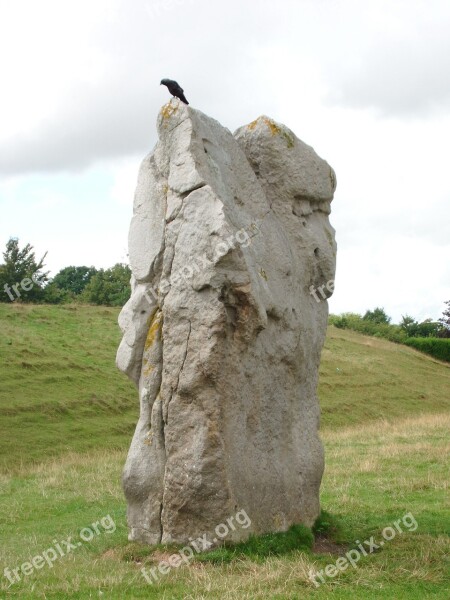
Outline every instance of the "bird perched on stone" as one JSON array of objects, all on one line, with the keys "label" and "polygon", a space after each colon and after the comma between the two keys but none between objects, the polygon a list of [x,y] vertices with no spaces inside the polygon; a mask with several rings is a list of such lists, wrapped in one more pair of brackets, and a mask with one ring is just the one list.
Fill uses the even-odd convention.
[{"label": "bird perched on stone", "polygon": [[168,89],[172,96],[179,98],[183,102],[188,105],[189,103],[184,95],[184,91],[176,81],[166,78],[161,80],[160,85],[165,85]]}]

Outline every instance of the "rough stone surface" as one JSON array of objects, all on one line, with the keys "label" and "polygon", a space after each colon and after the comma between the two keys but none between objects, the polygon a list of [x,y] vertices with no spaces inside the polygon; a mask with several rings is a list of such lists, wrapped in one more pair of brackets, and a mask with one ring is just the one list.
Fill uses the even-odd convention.
[{"label": "rough stone surface", "polygon": [[123,481],[127,501],[130,539],[149,543],[184,542],[209,532],[243,508],[251,520],[250,528],[232,531],[227,539],[241,540],[251,533],[286,530],[293,523],[312,525],[319,512],[319,490],[323,469],[323,449],[318,435],[319,409],[316,393],[320,355],[325,335],[328,309],[326,300],[317,301],[309,290],[326,284],[334,278],[336,247],[328,216],[336,179],[329,165],[285,127],[264,116],[232,134],[213,119],[173,98],[158,115],[159,142],[140,168],[129,241],[133,292],[119,319],[123,334],[116,364],[139,386],[140,416],[124,470]]}]

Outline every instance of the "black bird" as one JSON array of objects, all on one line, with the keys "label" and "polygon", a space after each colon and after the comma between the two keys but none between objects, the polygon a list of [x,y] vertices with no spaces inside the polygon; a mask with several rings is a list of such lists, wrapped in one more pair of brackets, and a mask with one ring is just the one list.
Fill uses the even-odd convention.
[{"label": "black bird", "polygon": [[184,91],[176,81],[166,78],[161,80],[160,85],[165,85],[168,89],[172,96],[179,98],[183,102],[188,105],[189,103],[184,95]]}]

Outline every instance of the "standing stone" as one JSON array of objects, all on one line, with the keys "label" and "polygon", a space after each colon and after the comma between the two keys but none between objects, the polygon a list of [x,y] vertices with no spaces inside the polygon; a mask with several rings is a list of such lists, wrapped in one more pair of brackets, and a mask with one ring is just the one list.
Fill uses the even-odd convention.
[{"label": "standing stone", "polygon": [[[264,116],[232,134],[213,119],[173,98],[158,114],[159,142],[141,164],[128,245],[132,272],[132,295],[118,319],[124,333],[116,363],[139,386],[140,416],[124,470],[123,481],[127,501],[130,538],[151,544],[173,542],[183,543],[209,532],[243,508],[251,520],[250,528],[231,530],[227,540],[242,540],[250,534],[285,530],[295,522],[311,526],[319,513],[319,490],[323,469],[323,449],[318,435],[319,409],[316,393],[320,355],[326,331],[328,308],[324,297],[330,295],[335,269],[336,244],[328,216],[336,182],[332,168],[285,127]],[[320,294],[310,292],[323,286]]]}]

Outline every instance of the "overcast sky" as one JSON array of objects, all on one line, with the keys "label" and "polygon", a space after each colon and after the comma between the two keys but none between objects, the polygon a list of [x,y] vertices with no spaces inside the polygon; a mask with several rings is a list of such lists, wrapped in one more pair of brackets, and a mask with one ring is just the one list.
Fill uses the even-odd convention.
[{"label": "overcast sky", "polygon": [[331,217],[338,243],[336,290],[329,306],[332,312],[356,311],[383,306],[395,322],[407,313],[419,319],[439,317],[450,294],[450,0],[229,0],[222,2],[207,0],[0,0],[0,210],[0,246],[13,236],[34,246],[38,257],[48,250],[47,265],[53,275],[64,266],[85,264],[103,268],[127,260],[127,234],[140,159],[156,144],[156,112],[170,98],[166,88],[158,84],[163,76],[178,80],[192,106],[215,118],[232,131],[264,113],[287,125],[336,169],[338,184]]}]

